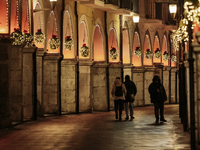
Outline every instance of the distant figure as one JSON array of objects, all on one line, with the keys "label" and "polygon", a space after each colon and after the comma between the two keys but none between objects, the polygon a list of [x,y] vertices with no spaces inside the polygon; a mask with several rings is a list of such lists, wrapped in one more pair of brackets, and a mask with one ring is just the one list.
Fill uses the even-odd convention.
[{"label": "distant figure", "polygon": [[164,103],[167,99],[166,92],[163,85],[161,84],[159,76],[155,75],[157,76],[154,76],[153,81],[150,85],[148,89],[150,94],[151,99],[151,103],[155,104],[154,105],[155,111],[156,123],[160,122],[159,121],[159,108],[160,110],[160,121],[165,122],[166,122],[168,121],[164,119],[163,110],[164,112]]},{"label": "distant figure", "polygon": [[130,76],[128,75],[126,75],[125,78],[125,84],[124,82],[127,92],[127,93],[125,97],[126,101],[125,99],[125,108],[126,116],[125,120],[129,120],[128,109],[129,107],[130,111],[130,116],[132,121],[134,119],[133,114],[133,103],[135,99],[135,96],[137,92],[137,90],[136,86],[134,82],[130,80]]},{"label": "distant figure", "polygon": [[123,104],[125,99],[125,96],[127,92],[125,86],[121,81],[121,78],[120,77],[116,77],[116,78],[112,87],[112,89],[111,93],[114,98],[114,105],[115,109],[116,119],[118,119],[118,109],[119,111],[119,119],[121,122],[121,117],[123,108]]}]

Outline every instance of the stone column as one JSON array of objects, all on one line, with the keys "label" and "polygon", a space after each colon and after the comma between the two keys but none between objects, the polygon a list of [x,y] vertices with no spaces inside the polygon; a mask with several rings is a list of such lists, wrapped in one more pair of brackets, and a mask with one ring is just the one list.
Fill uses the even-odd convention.
[{"label": "stone column", "polygon": [[137,106],[144,106],[145,102],[144,99],[144,69],[140,68],[133,68],[133,72],[132,75],[133,73],[132,77],[133,75],[133,80],[136,85],[137,91],[137,93],[135,97],[134,105]]},{"label": "stone column", "polygon": [[31,119],[33,116],[33,103],[34,99],[33,95],[34,89],[33,90],[34,85],[33,80],[33,54],[36,50],[38,48],[34,47],[29,47],[31,48],[24,47],[23,50],[23,63],[22,80],[23,81],[22,88],[22,92],[23,98],[22,96],[23,112],[23,119]]},{"label": "stone column", "polygon": [[43,94],[42,90],[43,84],[42,86],[43,80],[43,63],[44,49],[37,49],[36,54],[36,61],[37,77],[37,101],[38,99],[37,104],[37,116],[39,117],[43,117],[44,115],[44,106],[42,105],[43,103]]},{"label": "stone column", "polygon": [[111,94],[112,87],[114,83],[115,78],[117,77],[121,77],[121,70],[123,66],[119,63],[120,64],[110,64],[109,69],[109,84],[110,90],[109,88],[110,96],[110,107],[113,108],[114,108],[114,100]]},{"label": "stone column", "polygon": [[107,85],[107,76],[106,69],[108,66],[108,64],[106,63],[97,63],[93,66],[92,70],[93,86],[93,101],[92,106],[93,104],[93,110],[100,111],[107,111],[108,109],[107,100],[107,96],[109,93],[107,91],[108,86]]},{"label": "stone column", "polygon": [[10,108],[10,102],[9,98],[10,92],[10,64],[10,55],[11,43],[10,39],[1,39],[0,42],[0,90],[1,88],[0,93],[0,128],[6,128],[11,126],[12,124]]},{"label": "stone column", "polygon": [[176,99],[175,101],[176,95],[175,97],[176,93],[176,89],[177,91],[176,86],[176,74],[177,68],[171,68],[171,103],[175,103]]},{"label": "stone column", "polygon": [[76,70],[76,66],[77,62],[75,61],[66,60],[62,60],[61,65],[61,111],[64,113],[76,113],[76,101],[77,85]]},{"label": "stone column", "polygon": [[79,64],[79,112],[92,112],[92,101],[93,97],[92,92],[92,71],[91,67],[93,63],[94,62],[84,62],[80,61]]},{"label": "stone column", "polygon": [[169,96],[172,96],[170,95],[169,94],[169,89],[170,91],[169,82],[169,77],[170,73],[169,75],[170,67],[164,67],[163,70],[163,85],[165,89],[167,97],[167,101],[164,103],[169,103]]},{"label": "stone column", "polygon": [[49,54],[45,54],[44,58],[43,59],[43,95],[43,99],[44,113],[53,114],[59,114],[60,104],[59,100],[60,96],[59,91],[59,68],[59,59],[61,58],[60,54],[55,53],[51,53]]}]

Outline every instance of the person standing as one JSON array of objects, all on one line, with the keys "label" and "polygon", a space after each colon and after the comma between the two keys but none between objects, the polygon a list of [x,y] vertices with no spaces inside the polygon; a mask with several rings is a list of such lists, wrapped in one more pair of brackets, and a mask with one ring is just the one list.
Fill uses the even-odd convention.
[{"label": "person standing", "polygon": [[164,103],[167,99],[166,93],[165,89],[160,80],[160,77],[156,75],[155,75],[153,79],[153,81],[150,85],[148,89],[148,90],[150,94],[151,99],[151,103],[155,104],[154,105],[155,115],[156,119],[156,123],[160,122],[159,121],[159,108],[160,110],[160,121],[162,122],[166,122],[168,121],[164,119],[164,113],[163,115],[164,107]]},{"label": "person standing", "polygon": [[128,75],[126,75],[125,78],[125,84],[124,82],[127,92],[127,93],[125,97],[125,99],[126,99],[124,104],[125,106],[126,118],[124,119],[129,120],[128,109],[130,109],[130,114],[131,120],[134,119],[133,114],[133,103],[135,99],[136,98],[134,98],[137,92],[137,90],[136,86],[134,82],[130,80],[130,76]]},{"label": "person standing", "polygon": [[116,77],[114,83],[112,87],[111,93],[114,98],[114,103],[115,111],[116,119],[118,119],[118,109],[119,111],[119,120],[121,121],[122,112],[123,108],[123,104],[125,99],[125,96],[127,92],[125,86],[121,81],[121,78],[120,77]]}]

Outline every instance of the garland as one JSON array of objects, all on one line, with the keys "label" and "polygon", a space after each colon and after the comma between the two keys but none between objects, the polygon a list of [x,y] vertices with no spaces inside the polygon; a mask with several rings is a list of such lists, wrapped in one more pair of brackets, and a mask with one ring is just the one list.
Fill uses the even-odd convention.
[{"label": "garland", "polygon": [[60,45],[60,40],[55,36],[57,35],[52,35],[52,37],[53,38],[49,39],[49,47],[52,49],[57,49]]},{"label": "garland", "polygon": [[12,39],[13,37],[14,41],[12,44],[13,45],[21,45],[25,40],[23,35],[22,34],[22,33],[19,28],[14,28],[14,32],[12,32],[11,37]]},{"label": "garland", "polygon": [[73,39],[72,41],[71,36],[68,36],[65,38],[64,47],[65,45],[65,49],[70,50],[72,49],[73,43]]},{"label": "garland", "polygon": [[147,49],[145,53],[146,60],[147,59],[151,59],[153,55],[153,53],[149,50],[151,49]]},{"label": "garland", "polygon": [[162,54],[160,50],[159,49],[158,47],[155,51],[154,55],[156,58],[160,58]]},{"label": "garland", "polygon": [[170,57],[170,56],[168,52],[166,50],[163,55],[163,58],[166,62]]},{"label": "garland", "polygon": [[85,44],[84,43],[80,50],[81,56],[86,57],[88,57],[89,53],[90,55],[89,47],[85,46],[87,45]]},{"label": "garland", "polygon": [[116,49],[117,48],[112,47],[112,48],[109,52],[110,58],[113,60],[117,59],[118,55],[118,53]]},{"label": "garland", "polygon": [[27,33],[27,30],[24,30],[23,35],[25,39],[26,43],[26,47],[32,46],[33,44],[33,36],[29,33]]},{"label": "garland", "polygon": [[177,60],[177,58],[175,54],[173,52],[171,55],[171,62],[176,62]]},{"label": "garland", "polygon": [[41,29],[38,29],[36,33],[35,34],[34,39],[36,43],[40,44],[44,43],[45,38],[45,34],[42,33]]},{"label": "garland", "polygon": [[134,54],[138,57],[140,57],[142,55],[142,51],[140,47],[136,47],[135,51],[134,49]]}]

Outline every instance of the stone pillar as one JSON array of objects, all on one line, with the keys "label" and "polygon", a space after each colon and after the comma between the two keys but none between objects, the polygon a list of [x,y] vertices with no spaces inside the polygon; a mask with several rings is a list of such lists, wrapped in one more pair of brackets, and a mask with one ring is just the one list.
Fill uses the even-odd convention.
[{"label": "stone pillar", "polygon": [[145,105],[149,105],[153,103],[151,103],[150,95],[148,89],[149,86],[152,82],[153,76],[154,78],[156,68],[154,67],[149,67],[145,69],[144,76],[144,95]]},{"label": "stone pillar", "polygon": [[44,113],[53,114],[59,114],[60,112],[60,104],[59,100],[60,96],[59,91],[59,68],[59,59],[61,58],[60,54],[55,53],[51,53],[49,54],[45,54],[44,58],[43,59],[43,99]]},{"label": "stone pillar", "polygon": [[43,85],[43,63],[44,49],[38,49],[36,52],[36,61],[37,77],[37,101],[38,99],[37,104],[37,116],[39,117],[43,117],[44,115],[44,108],[42,104],[43,104],[43,94],[42,90],[43,86],[42,83]]},{"label": "stone pillar", "polygon": [[123,70],[121,70],[123,66],[120,64],[110,64],[109,69],[109,84],[110,90],[109,88],[110,96],[110,107],[113,108],[114,108],[114,100],[111,94],[112,87],[114,83],[116,77],[121,77],[121,71]]},{"label": "stone pillar", "polygon": [[133,71],[132,75],[133,73],[132,77],[133,75],[133,80],[136,85],[137,91],[137,93],[135,97],[134,105],[137,106],[144,106],[145,103],[144,98],[144,69],[134,68],[133,67]]},{"label": "stone pillar", "polygon": [[175,97],[176,93],[176,89],[177,91],[176,86],[176,74],[177,68],[171,68],[171,103],[175,103],[176,99],[175,101],[176,95]]},{"label": "stone pillar", "polygon": [[92,92],[92,71],[91,67],[93,63],[94,62],[81,62],[80,60],[79,65],[79,112],[92,112],[92,101],[93,97]]},{"label": "stone pillar", "polygon": [[64,113],[76,113],[76,101],[77,85],[76,70],[76,66],[77,62],[75,61],[66,60],[62,60],[61,65],[61,111]]},{"label": "stone pillar", "polygon": [[33,54],[36,50],[37,49],[36,47],[32,47],[28,48],[24,47],[23,50],[23,63],[22,80],[23,81],[22,88],[22,95],[23,113],[23,119],[31,119],[33,116],[33,106],[34,96],[33,98],[34,91],[33,86],[34,88],[33,77]]},{"label": "stone pillar", "polygon": [[170,67],[164,67],[163,70],[163,85],[165,89],[167,97],[167,101],[164,103],[169,103],[169,95],[170,97],[169,92],[170,89],[169,84],[169,75]]},{"label": "stone pillar", "polygon": [[106,111],[108,110],[107,99],[107,95],[110,93],[107,93],[107,87],[108,89],[107,82],[106,67],[107,69],[108,65],[107,63],[97,63],[93,66],[92,70],[93,86],[93,110],[100,111]]},{"label": "stone pillar", "polygon": [[11,114],[9,107],[10,107],[10,102],[9,98],[10,92],[10,82],[11,84],[10,77],[10,57],[11,41],[8,39],[1,39],[0,42],[0,90],[1,88],[0,93],[0,128],[6,128],[11,126],[12,125]]}]

